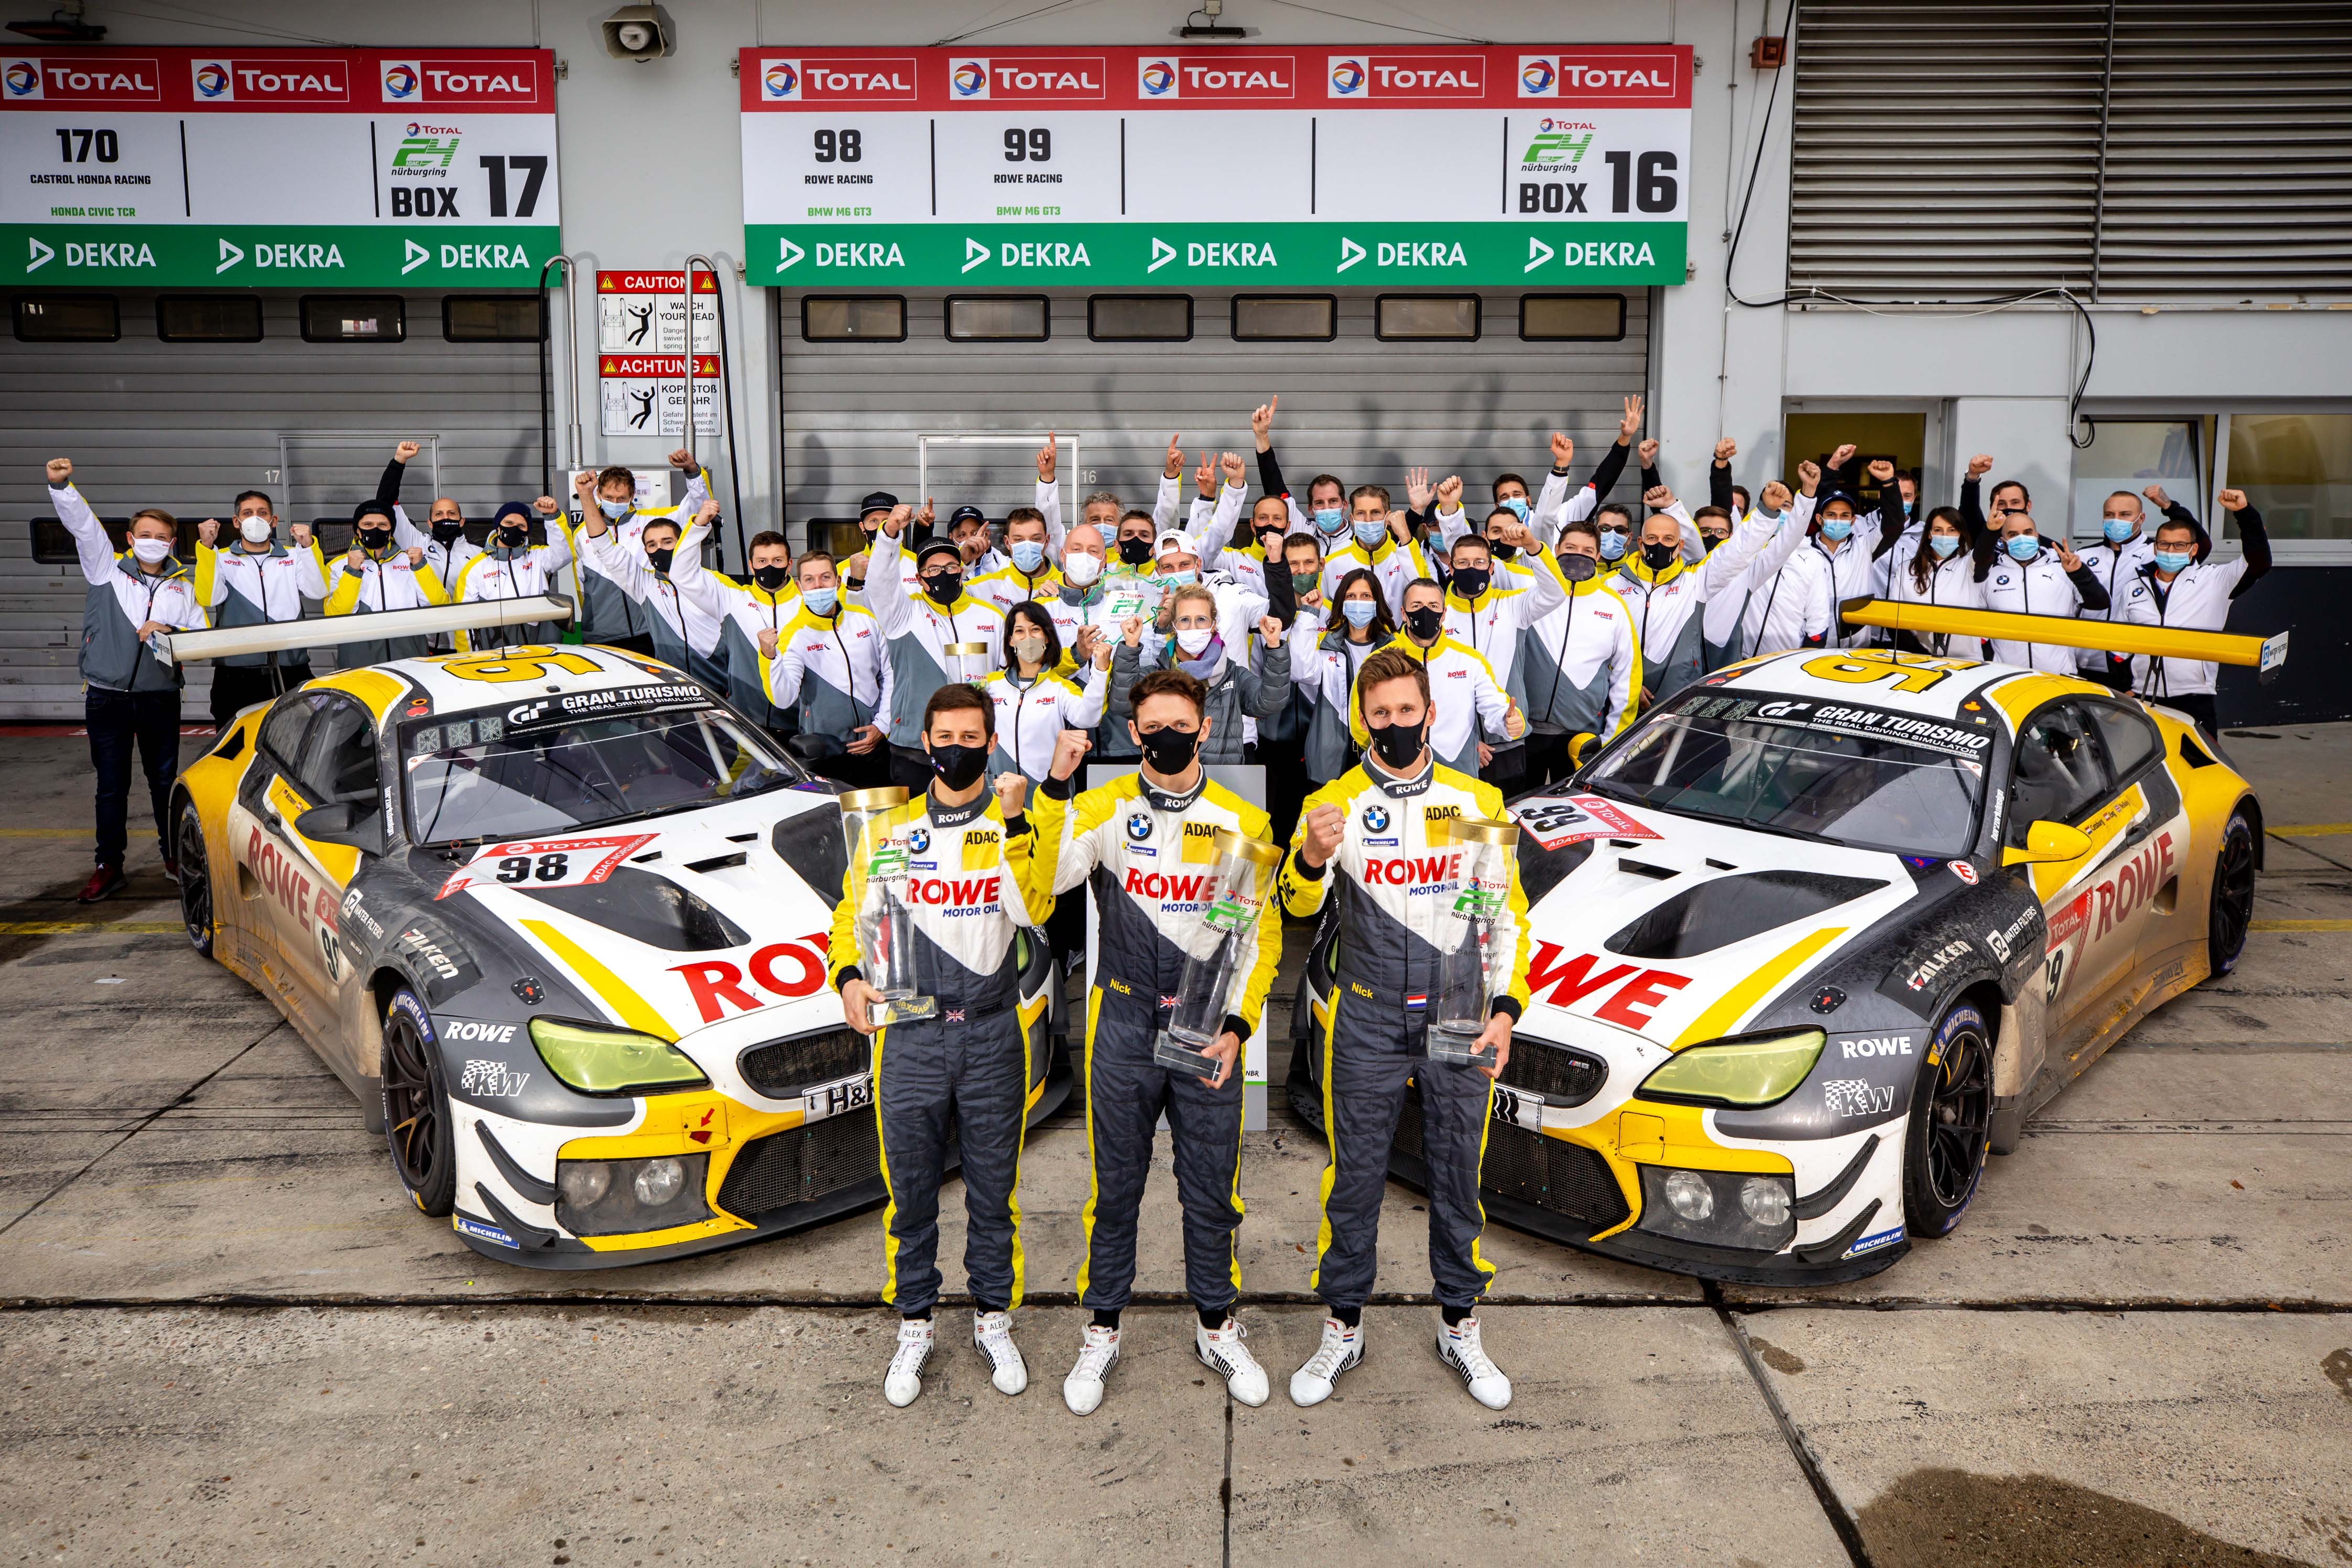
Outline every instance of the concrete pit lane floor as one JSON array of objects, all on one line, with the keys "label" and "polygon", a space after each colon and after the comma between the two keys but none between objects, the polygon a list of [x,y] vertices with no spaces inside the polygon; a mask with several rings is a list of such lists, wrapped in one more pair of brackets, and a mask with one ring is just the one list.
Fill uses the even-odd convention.
[{"label": "concrete pit lane floor", "polygon": [[[1792,1290],[1706,1287],[1491,1227],[1496,1297],[1481,1316],[1517,1398],[1499,1415],[1475,1405],[1434,1356],[1419,1194],[1391,1186],[1365,1362],[1321,1407],[1297,1410],[1283,1391],[1321,1321],[1308,1294],[1321,1144],[1283,1105],[1245,1150],[1243,1317],[1276,1390],[1263,1409],[1233,1404],[1192,1354],[1165,1142],[1147,1199],[1137,1305],[1103,1409],[1081,1421],[1059,1399],[1086,1320],[1071,1298],[1087,1186],[1083,1127],[1073,1114],[1031,1135],[1022,1184],[1029,1303],[1017,1321],[1034,1381],[1017,1400],[995,1394],[971,1349],[961,1300],[944,1310],[924,1396],[902,1412],[879,1397],[894,1322],[880,1307],[880,1216],[871,1212],[786,1241],[648,1268],[551,1276],[483,1260],[407,1205],[352,1100],[260,995],[189,950],[151,837],[135,839],[129,891],[91,910],[70,901],[88,868],[88,763],[82,742],[0,737],[12,800],[0,872],[0,1009],[8,1016],[0,1142],[0,1560],[68,1564],[861,1563],[1457,1563],[1496,1562],[1928,1565],[2339,1563],[2352,1558],[2352,725],[2231,734],[2227,746],[2264,788],[2273,833],[2241,971],[2170,1005],[2032,1121],[2017,1154],[1995,1160],[1961,1229],[1858,1285]],[[960,1194],[950,1188],[942,1258],[961,1254]]]}]

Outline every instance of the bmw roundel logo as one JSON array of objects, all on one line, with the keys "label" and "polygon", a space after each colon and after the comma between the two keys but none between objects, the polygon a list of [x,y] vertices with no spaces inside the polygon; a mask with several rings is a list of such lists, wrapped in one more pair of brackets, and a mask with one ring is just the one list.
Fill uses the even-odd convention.
[{"label": "bmw roundel logo", "polygon": [[910,832],[908,837],[908,846],[911,852],[918,855],[927,853],[931,843],[927,828],[918,825]]},{"label": "bmw roundel logo", "polygon": [[383,79],[384,89],[392,99],[404,100],[413,97],[418,86],[417,72],[405,63],[394,62],[385,68]]},{"label": "bmw roundel logo", "polygon": [[1353,95],[1362,90],[1366,79],[1366,69],[1362,61],[1352,58],[1342,58],[1333,62],[1331,68],[1331,87],[1334,93],[1340,96]]},{"label": "bmw roundel logo", "polygon": [[1149,814],[1140,809],[1130,814],[1126,823],[1126,833],[1130,841],[1140,843],[1149,840],[1152,834],[1152,822]]},{"label": "bmw roundel logo", "polygon": [[1391,818],[1388,809],[1378,804],[1373,804],[1367,806],[1362,813],[1360,820],[1367,831],[1373,833],[1383,833],[1390,826]]},{"label": "bmw roundel logo", "polygon": [[1523,89],[1531,95],[1542,95],[1549,92],[1555,79],[1555,71],[1548,60],[1538,58],[1528,61],[1522,71]]},{"label": "bmw roundel logo", "polygon": [[1155,59],[1146,62],[1142,68],[1140,80],[1144,92],[1153,96],[1164,95],[1175,86],[1176,77],[1171,66],[1167,60]]},{"label": "bmw roundel logo", "polygon": [[226,68],[218,63],[207,62],[196,68],[194,82],[198,92],[205,98],[218,98],[226,92],[229,86],[229,77]]},{"label": "bmw roundel logo", "polygon": [[10,96],[24,97],[37,92],[40,86],[40,77],[37,69],[32,62],[21,59],[9,61],[5,71],[5,87]]},{"label": "bmw roundel logo", "polygon": [[952,72],[951,84],[957,95],[970,97],[982,92],[987,85],[986,70],[982,62],[967,60],[958,64]]},{"label": "bmw roundel logo", "polygon": [[787,99],[795,95],[798,84],[797,73],[790,63],[777,60],[769,67],[764,77],[765,90],[771,99]]}]

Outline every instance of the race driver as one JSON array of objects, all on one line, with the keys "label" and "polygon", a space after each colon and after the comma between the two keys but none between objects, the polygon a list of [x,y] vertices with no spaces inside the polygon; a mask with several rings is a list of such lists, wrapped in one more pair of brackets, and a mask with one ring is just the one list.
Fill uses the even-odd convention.
[{"label": "race driver", "polygon": [[[1030,1077],[1025,1031],[1020,1016],[1014,933],[1045,923],[1054,901],[1034,873],[1024,774],[1007,772],[990,784],[985,769],[994,743],[992,701],[971,684],[940,684],[926,701],[919,731],[934,777],[925,793],[879,817],[850,864],[829,940],[835,984],[850,1027],[876,1037],[875,1100],[887,1194],[884,1299],[902,1318],[883,1391],[894,1407],[913,1403],[934,1342],[932,1314],[940,1291],[938,1208],[950,1127],[956,1127],[967,1214],[966,1271],[974,1307],[972,1340],[1000,1393],[1015,1396],[1027,1387],[1026,1366],[1012,1337],[1010,1313],[1023,1299],[1023,1265],[1016,1191]],[[931,1016],[878,1029],[873,1010],[877,994],[863,975],[858,915],[869,893],[869,868],[877,854],[904,865],[916,994],[932,999]]]},{"label": "race driver", "polygon": [[1087,1010],[1086,1101],[1092,1190],[1084,1212],[1086,1251],[1076,1279],[1080,1304],[1094,1315],[1064,1389],[1066,1405],[1083,1416],[1100,1405],[1106,1375],[1120,1357],[1121,1319],[1135,1277],[1138,1215],[1160,1117],[1170,1121],[1181,1212],[1187,1292],[1197,1312],[1195,1352],[1244,1405],[1263,1405],[1270,1386],[1233,1315],[1240,1278],[1235,1236],[1244,1213],[1238,1185],[1244,1088],[1237,1054],[1254,1028],[1282,952],[1280,917],[1261,918],[1270,879],[1261,871],[1255,905],[1224,916],[1247,920],[1234,933],[1245,945],[1223,1031],[1205,1053],[1221,1064],[1212,1079],[1157,1065],[1153,1045],[1176,1003],[1190,952],[1213,956],[1223,933],[1209,924],[1220,828],[1265,843],[1267,815],[1208,778],[1200,755],[1212,726],[1202,682],[1181,669],[1156,669],[1134,684],[1127,729],[1141,757],[1139,770],[1075,796],[1074,773],[1089,746],[1080,731],[1063,731],[1035,811],[1039,881],[1062,897],[1092,880],[1099,918],[1097,963]]},{"label": "race driver", "polygon": [[1321,1182],[1322,1222],[1316,1270],[1310,1283],[1328,1308],[1319,1346],[1291,1377],[1290,1396],[1300,1407],[1318,1405],[1364,1355],[1363,1306],[1375,1280],[1377,1231],[1391,1146],[1409,1080],[1417,1085],[1423,1121],[1432,1271],[1443,1318],[1435,1347],[1481,1405],[1498,1410],[1510,1403],[1511,1384],[1485,1351],[1475,1307],[1494,1274],[1477,1246],[1485,1223],[1478,1181],[1495,1079],[1508,1062],[1513,1025],[1527,1003],[1528,911],[1515,858],[1510,858],[1505,908],[1492,932],[1499,959],[1490,1016],[1475,1048],[1493,1055],[1490,1067],[1436,1061],[1427,1057],[1427,1000],[1438,992],[1439,941],[1465,929],[1452,917],[1463,862],[1442,825],[1457,817],[1502,818],[1503,796],[1492,786],[1434,760],[1427,738],[1430,700],[1426,668],[1393,643],[1367,658],[1356,684],[1360,721],[1370,737],[1361,763],[1310,796],[1276,882],[1286,909],[1301,918],[1315,915],[1337,889],[1337,964],[1322,1042],[1322,1108],[1330,1157]]}]

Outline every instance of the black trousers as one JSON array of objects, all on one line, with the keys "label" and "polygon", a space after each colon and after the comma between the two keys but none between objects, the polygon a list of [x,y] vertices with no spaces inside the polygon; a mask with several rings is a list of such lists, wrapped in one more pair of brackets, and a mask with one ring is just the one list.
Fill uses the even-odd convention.
[{"label": "black trousers", "polygon": [[215,670],[209,704],[216,730],[225,731],[238,711],[254,704],[270,701],[285,691],[310,679],[311,671],[307,663],[243,666],[216,665]]},{"label": "black trousers", "polygon": [[92,685],[86,691],[86,721],[93,765],[96,772],[96,863],[121,868],[125,858],[132,751],[135,744],[148,781],[153,815],[165,858],[175,858],[175,847],[169,818],[169,796],[178,768],[181,692],[177,688],[132,693]]},{"label": "black trousers", "polygon": [[1530,732],[1524,743],[1524,769],[1520,784],[1521,789],[1532,789],[1564,778],[1572,771],[1568,759],[1568,744],[1572,736],[1566,734],[1541,734]]},{"label": "black trousers", "polygon": [[907,1316],[928,1313],[939,1299],[942,1280],[938,1262],[940,1196],[950,1137],[955,1140],[965,1192],[967,1232],[964,1261],[969,1289],[976,1304],[996,1310],[1019,1307],[1024,1285],[1016,1183],[1025,1124],[1028,1059],[1017,1012],[1010,1007],[973,1021],[943,1008],[938,1019],[889,1026],[877,1037],[876,1108],[887,1194],[885,1300]]},{"label": "black trousers", "polygon": [[1301,742],[1259,742],[1257,761],[1265,767],[1265,805],[1270,821],[1269,830],[1276,845],[1288,846],[1307,797],[1317,786],[1307,775]]},{"label": "black trousers", "polygon": [[1507,746],[1494,748],[1492,762],[1480,770],[1482,779],[1498,789],[1507,799],[1528,787],[1528,761],[1531,746],[1523,742]]}]

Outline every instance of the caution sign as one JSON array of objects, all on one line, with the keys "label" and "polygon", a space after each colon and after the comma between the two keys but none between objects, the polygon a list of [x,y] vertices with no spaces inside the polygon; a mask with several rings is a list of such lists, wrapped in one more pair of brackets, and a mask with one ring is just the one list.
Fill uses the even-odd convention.
[{"label": "caution sign", "polygon": [[[684,355],[604,353],[599,359],[602,433],[607,436],[656,436],[677,437],[686,435],[686,386],[688,366]],[[719,361],[716,355],[694,355],[690,385],[695,434],[714,435],[719,429]]]}]

